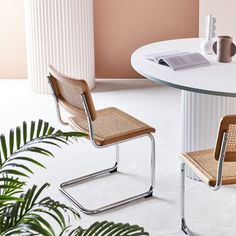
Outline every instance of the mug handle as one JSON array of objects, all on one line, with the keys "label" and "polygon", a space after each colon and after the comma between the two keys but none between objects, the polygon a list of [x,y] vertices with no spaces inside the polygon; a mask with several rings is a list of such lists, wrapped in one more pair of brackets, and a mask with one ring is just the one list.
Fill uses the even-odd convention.
[{"label": "mug handle", "polygon": [[231,56],[233,57],[236,53],[236,46],[232,41],[231,48]]},{"label": "mug handle", "polygon": [[[216,40],[213,44],[213,50],[216,55],[217,53],[217,42]],[[234,44],[234,46],[235,46],[235,45]],[[235,53],[234,52],[234,54],[235,54]]]}]

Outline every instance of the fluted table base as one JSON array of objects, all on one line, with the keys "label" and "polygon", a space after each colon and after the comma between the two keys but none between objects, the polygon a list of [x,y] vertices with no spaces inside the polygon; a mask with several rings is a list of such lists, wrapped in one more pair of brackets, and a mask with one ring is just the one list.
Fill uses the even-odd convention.
[{"label": "fluted table base", "polygon": [[[192,151],[210,148],[215,146],[217,135],[219,122],[222,116],[229,114],[236,114],[236,98],[219,96],[209,95],[191,92],[186,91],[182,91],[181,98],[181,104],[182,126],[182,152]],[[200,179],[189,169],[186,172],[187,176],[193,179],[198,180]]]}]

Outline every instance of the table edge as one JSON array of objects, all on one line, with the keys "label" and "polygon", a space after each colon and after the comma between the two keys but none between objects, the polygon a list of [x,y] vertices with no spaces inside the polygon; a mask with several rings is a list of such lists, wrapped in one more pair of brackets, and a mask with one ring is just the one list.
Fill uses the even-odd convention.
[{"label": "table edge", "polygon": [[141,73],[139,70],[135,69],[137,72],[146,78],[152,81],[160,84],[167,85],[174,88],[184,90],[186,91],[199,93],[207,95],[212,95],[228,97],[236,97],[236,93],[219,92],[215,91],[208,90],[195,88],[190,87],[182,85],[180,85],[165,81],[155,77],[149,76],[151,75],[146,75],[145,73]]}]

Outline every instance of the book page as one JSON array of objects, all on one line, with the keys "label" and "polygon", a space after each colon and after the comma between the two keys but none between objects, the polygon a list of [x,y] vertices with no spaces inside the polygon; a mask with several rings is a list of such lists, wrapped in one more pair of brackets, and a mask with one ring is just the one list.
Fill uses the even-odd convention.
[{"label": "book page", "polygon": [[198,65],[208,65],[209,63],[210,62],[199,53],[187,53],[189,54],[179,55],[174,55],[166,57],[159,59],[159,63],[163,63],[160,61],[162,60],[173,69],[175,70],[187,67]]},{"label": "book page", "polygon": [[171,51],[166,51],[168,52],[163,52],[151,54],[144,55],[145,58],[153,61],[158,63],[159,59],[163,58],[172,57],[173,57],[181,55],[190,54],[187,52]]},{"label": "book page", "polygon": [[161,65],[169,66],[170,67],[174,70],[176,70],[193,66],[200,65],[209,65],[209,61],[203,56],[199,53],[197,52],[193,53],[185,52],[173,51],[170,51],[166,52],[156,53],[145,55],[144,56],[145,58]]}]

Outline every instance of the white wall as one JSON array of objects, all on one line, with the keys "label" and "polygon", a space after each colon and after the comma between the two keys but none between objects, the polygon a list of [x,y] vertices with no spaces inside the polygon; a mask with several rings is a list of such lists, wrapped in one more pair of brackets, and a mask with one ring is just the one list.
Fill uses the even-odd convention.
[{"label": "white wall", "polygon": [[26,53],[25,40],[24,17],[24,0],[0,0],[0,78],[6,79],[11,78],[27,78],[26,67]]},{"label": "white wall", "polygon": [[228,35],[233,36],[235,41],[236,41],[236,0],[200,0],[200,9],[199,18],[200,22],[199,26],[200,28],[199,30],[200,36],[204,36],[204,19],[206,15],[213,14],[216,18],[216,34],[219,35]]}]

